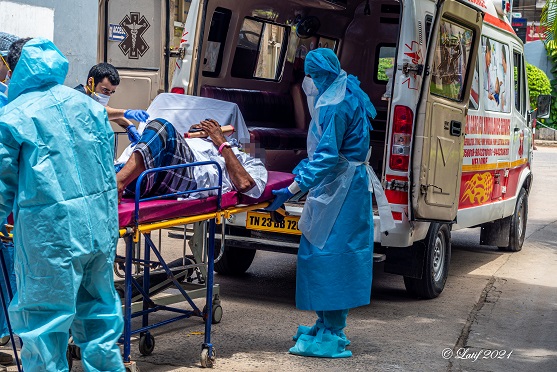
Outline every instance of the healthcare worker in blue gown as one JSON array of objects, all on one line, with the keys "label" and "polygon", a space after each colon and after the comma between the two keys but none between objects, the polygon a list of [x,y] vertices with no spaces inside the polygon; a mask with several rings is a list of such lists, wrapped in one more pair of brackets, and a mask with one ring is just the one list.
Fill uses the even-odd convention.
[{"label": "healthcare worker in blue gown", "polygon": [[300,326],[294,338],[297,344],[289,350],[293,354],[308,356],[339,358],[352,356],[351,351],[346,349],[350,342],[346,337],[344,330],[349,309],[369,304],[372,280],[373,230],[372,197],[367,164],[369,150],[371,125],[368,117],[375,117],[376,112],[368,97],[360,88],[358,80],[341,69],[339,60],[331,49],[319,48],[308,53],[305,60],[306,77],[302,86],[308,98],[308,104],[312,118],[307,139],[308,155],[294,170],[295,180],[289,187],[274,191],[276,198],[267,210],[275,210],[298,191],[309,192],[299,224],[302,235],[298,253],[296,287],[296,305],[298,309],[316,311],[317,321],[312,327]]},{"label": "healthcare worker in blue gown", "polygon": [[18,292],[10,304],[9,315],[15,332],[23,341],[21,356],[25,371],[68,371],[66,353],[70,328],[76,344],[80,347],[84,369],[88,371],[125,371],[117,341],[122,332],[123,324],[120,301],[114,289],[112,270],[118,236],[117,192],[113,163],[114,134],[108,121],[105,108],[79,92],[63,85],[68,69],[68,61],[50,40],[38,39],[19,39],[11,45],[7,60],[12,71],[7,103],[0,117],[0,222],[13,210],[14,215],[15,265]]}]

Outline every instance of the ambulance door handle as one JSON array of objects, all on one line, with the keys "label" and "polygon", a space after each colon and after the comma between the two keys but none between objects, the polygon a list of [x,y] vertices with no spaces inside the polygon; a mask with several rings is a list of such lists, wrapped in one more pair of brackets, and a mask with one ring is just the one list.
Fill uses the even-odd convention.
[{"label": "ambulance door handle", "polygon": [[462,133],[462,124],[460,121],[452,120],[451,119],[450,126],[450,135],[453,136],[460,136]]}]

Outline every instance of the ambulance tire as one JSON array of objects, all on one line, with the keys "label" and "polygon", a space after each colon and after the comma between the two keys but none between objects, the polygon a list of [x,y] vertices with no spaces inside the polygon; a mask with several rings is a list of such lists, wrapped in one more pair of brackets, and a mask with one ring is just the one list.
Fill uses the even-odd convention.
[{"label": "ambulance tire", "polygon": [[499,247],[500,250],[512,252],[517,252],[521,250],[524,242],[528,215],[528,196],[527,191],[522,187],[517,200],[517,202],[514,213],[512,216],[510,224],[510,228],[509,245],[506,247]]},{"label": "ambulance tire", "polygon": [[[240,275],[245,273],[251,265],[254,259],[256,253],[256,249],[249,249],[234,247],[230,247],[226,246],[222,256],[218,262],[215,262],[214,269],[217,273],[225,275]],[[218,252],[215,252],[215,259],[218,255]]]},{"label": "ambulance tire", "polygon": [[431,223],[428,234],[423,242],[425,245],[425,254],[422,274],[422,278],[418,278],[404,277],[404,283],[408,293],[419,298],[428,299],[432,299],[438,297],[443,290],[448,277],[451,255],[451,249],[450,230],[449,225],[438,223]]}]

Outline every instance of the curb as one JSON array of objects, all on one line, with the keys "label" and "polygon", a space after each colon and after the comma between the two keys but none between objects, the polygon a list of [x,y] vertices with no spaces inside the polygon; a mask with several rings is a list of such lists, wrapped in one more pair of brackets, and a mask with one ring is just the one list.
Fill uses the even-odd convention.
[{"label": "curb", "polygon": [[557,141],[543,140],[536,140],[538,139],[534,140],[534,144],[535,146],[548,147],[557,147]]}]

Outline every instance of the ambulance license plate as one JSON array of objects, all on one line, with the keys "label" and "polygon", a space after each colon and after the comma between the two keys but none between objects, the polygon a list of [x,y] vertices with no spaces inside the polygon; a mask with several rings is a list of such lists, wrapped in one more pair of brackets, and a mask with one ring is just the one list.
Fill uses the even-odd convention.
[{"label": "ambulance license plate", "polygon": [[246,220],[246,228],[256,230],[288,234],[301,235],[301,231],[299,230],[298,225],[299,217],[295,216],[286,216],[283,221],[279,223],[272,221],[269,213],[252,212],[248,212]]}]

